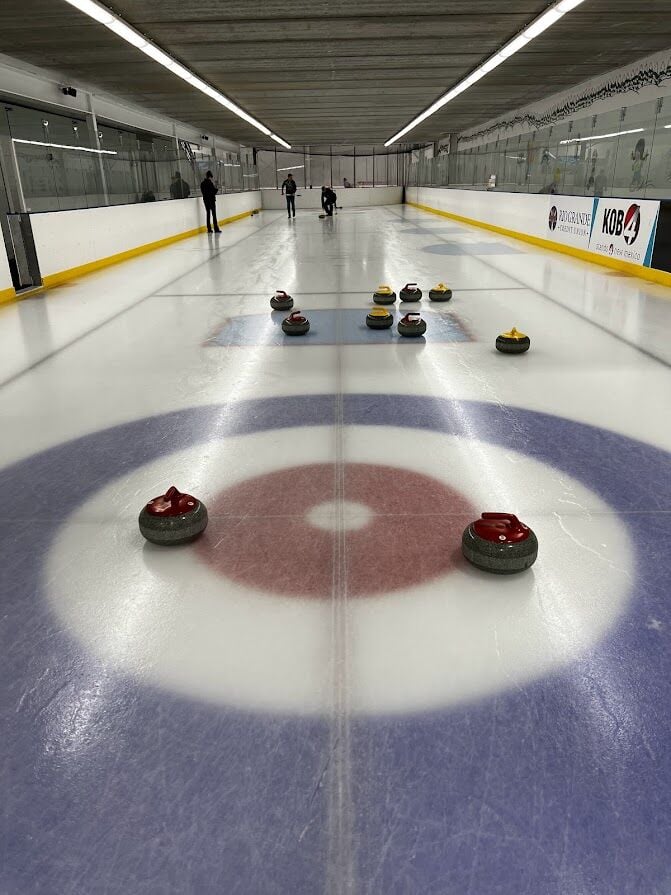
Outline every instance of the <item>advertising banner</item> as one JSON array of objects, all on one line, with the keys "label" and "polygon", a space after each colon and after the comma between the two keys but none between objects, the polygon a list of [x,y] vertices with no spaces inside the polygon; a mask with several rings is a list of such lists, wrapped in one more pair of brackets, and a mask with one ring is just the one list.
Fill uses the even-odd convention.
[{"label": "advertising banner", "polygon": [[595,253],[612,257],[616,259],[646,266],[651,266],[660,201],[599,198],[592,224],[589,250]]},{"label": "advertising banner", "polygon": [[595,211],[598,200],[592,198],[554,195],[549,198],[546,222],[544,232],[538,234],[553,241],[583,249],[588,251],[593,224]]}]

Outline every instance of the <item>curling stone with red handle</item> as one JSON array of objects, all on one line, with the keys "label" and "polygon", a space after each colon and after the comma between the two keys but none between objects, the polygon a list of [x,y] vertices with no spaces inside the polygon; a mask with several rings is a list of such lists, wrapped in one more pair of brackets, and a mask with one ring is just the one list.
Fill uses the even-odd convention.
[{"label": "curling stone with red handle", "polygon": [[288,317],[283,320],[282,324],[282,328],[285,334],[293,336],[298,336],[306,334],[310,330],[310,325],[308,319],[302,315],[300,311],[296,310]]},{"label": "curling stone with red handle", "polygon": [[407,283],[400,291],[399,296],[401,301],[408,302],[419,301],[422,297],[422,292],[416,283]]},{"label": "curling stone with red handle", "polygon": [[208,525],[208,516],[206,506],[191,495],[180,492],[174,485],[166,493],[149,501],[139,515],[139,525],[141,533],[146,539],[155,544],[172,546],[187,543],[200,535]]},{"label": "curling stone with red handle", "polygon": [[538,542],[535,533],[514,515],[509,513],[485,512],[465,529],[462,536],[462,551],[467,560],[481,570],[501,574],[510,574],[526,570],[535,562],[538,552]]},{"label": "curling stone with red handle", "polygon": [[409,312],[397,323],[397,330],[401,336],[410,337],[415,337],[422,336],[426,331],[426,323],[421,317],[419,312]]},{"label": "curling stone with red handle", "polygon": [[292,308],[294,303],[292,297],[282,290],[277,290],[274,295],[270,300],[270,305],[273,310],[288,310]]}]

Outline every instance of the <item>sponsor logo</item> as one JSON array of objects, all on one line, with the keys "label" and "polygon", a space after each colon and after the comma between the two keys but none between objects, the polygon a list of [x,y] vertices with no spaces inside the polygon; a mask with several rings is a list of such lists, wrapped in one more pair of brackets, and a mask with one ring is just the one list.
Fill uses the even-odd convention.
[{"label": "sponsor logo", "polygon": [[557,207],[553,205],[550,210],[548,223],[550,231],[554,231],[557,225],[557,221],[558,217]]},{"label": "sponsor logo", "polygon": [[641,211],[640,206],[636,204],[632,204],[626,212],[622,209],[611,208],[605,207],[602,225],[602,233],[612,236],[622,236],[628,245],[632,245],[636,240],[639,234],[641,222]]}]

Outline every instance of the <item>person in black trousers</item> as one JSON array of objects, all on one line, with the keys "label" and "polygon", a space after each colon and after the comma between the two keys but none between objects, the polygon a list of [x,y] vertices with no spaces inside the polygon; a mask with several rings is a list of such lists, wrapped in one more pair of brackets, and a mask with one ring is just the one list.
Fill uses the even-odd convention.
[{"label": "person in black trousers", "polygon": [[216,196],[218,189],[213,179],[213,172],[207,171],[205,179],[201,183],[200,187],[206,211],[207,230],[210,234],[212,231],[211,222],[210,218],[212,217],[212,222],[214,226],[214,233],[221,233],[218,223],[216,211]]},{"label": "person in black trousers", "polygon": [[290,172],[282,185],[282,194],[287,196],[286,198],[288,217],[291,218],[293,211],[293,216],[295,219],[295,194],[297,189],[297,185]]},{"label": "person in black trousers", "polygon": [[336,195],[331,188],[322,185],[322,194],[321,198],[322,202],[322,207],[327,217],[328,216],[332,216],[334,207],[336,203]]}]

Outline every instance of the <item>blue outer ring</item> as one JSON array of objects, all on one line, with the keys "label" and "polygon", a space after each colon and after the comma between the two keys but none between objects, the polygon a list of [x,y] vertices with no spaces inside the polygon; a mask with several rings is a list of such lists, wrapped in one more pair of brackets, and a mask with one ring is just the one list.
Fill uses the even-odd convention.
[{"label": "blue outer ring", "polygon": [[[322,394],[191,408],[116,426],[49,449],[0,471],[5,528],[0,545],[0,574],[6,644],[0,659],[5,727],[0,782],[6,794],[0,888],[9,895],[66,891],[73,893],[309,893],[323,891],[328,859],[326,768],[331,744],[327,720],[262,716],[216,709],[143,687],[100,666],[61,630],[41,596],[43,560],[55,535],[72,510],[112,479],[158,457],[207,440],[283,427],[334,424],[336,396]],[[671,654],[665,646],[670,624],[671,528],[659,514],[671,510],[671,455],[652,446],[608,431],[537,412],[488,404],[399,395],[347,395],[342,398],[345,424],[405,426],[478,439],[522,452],[579,479],[622,515],[637,553],[635,593],[626,616],[588,656],[555,675],[519,690],[457,710],[399,718],[353,718],[350,729],[356,877],[361,891],[396,893],[575,893],[634,895],[665,889],[671,877]],[[661,631],[646,626],[652,616],[662,624]]]}]

